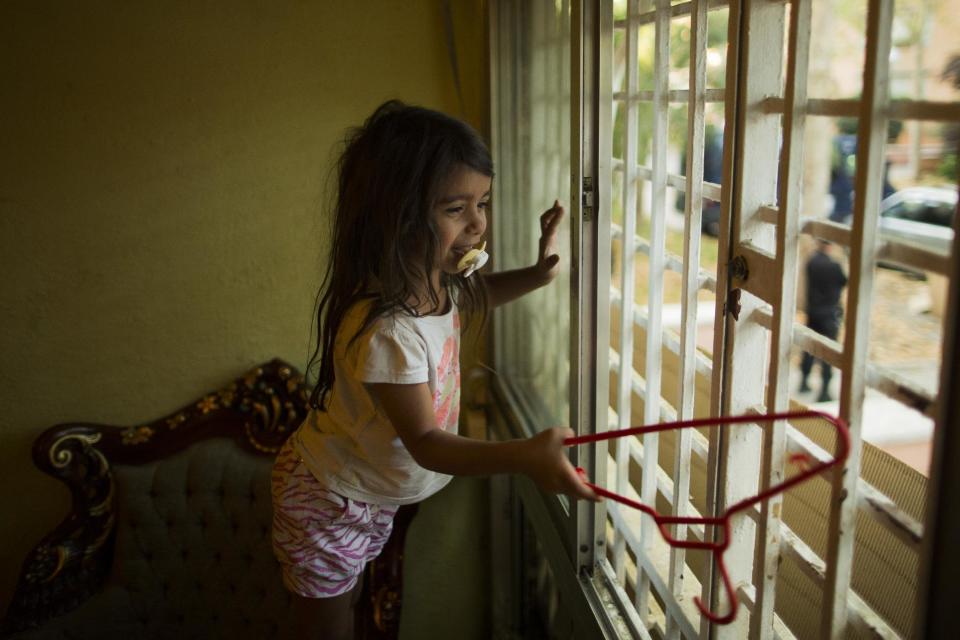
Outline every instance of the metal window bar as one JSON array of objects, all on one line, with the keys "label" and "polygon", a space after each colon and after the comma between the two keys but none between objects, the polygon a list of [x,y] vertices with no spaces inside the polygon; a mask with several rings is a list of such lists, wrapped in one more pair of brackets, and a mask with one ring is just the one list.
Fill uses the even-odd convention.
[{"label": "metal window bar", "polygon": [[[638,116],[636,103],[626,103],[625,108],[625,137],[623,165],[625,169],[622,198],[624,233],[621,237],[621,280],[623,308],[629,309],[633,306],[636,266],[635,253],[623,237],[631,238],[635,235],[638,206],[637,183],[633,174],[636,166]],[[617,372],[617,429],[631,426],[632,381],[634,346],[634,322],[631,314],[621,311],[619,321],[619,336],[620,354]],[[624,84],[628,93],[635,93],[638,83],[637,54],[637,32],[629,27],[625,33],[625,73]],[[623,584],[625,578],[625,554],[626,537],[621,530],[615,529],[613,552],[613,564],[618,581]],[[628,486],[627,466],[627,447],[617,446],[615,487],[617,491],[626,491]],[[635,13],[638,0],[629,0],[628,13]]]},{"label": "metal window bar", "polygon": [[875,258],[875,242],[884,158],[884,144],[887,128],[889,56],[893,15],[893,0],[870,0],[867,13],[867,34],[863,94],[859,112],[856,188],[850,267],[850,276],[844,346],[844,373],[840,395],[840,413],[850,427],[851,449],[841,471],[835,474],[830,506],[827,570],[823,598],[824,609],[820,636],[834,638],[845,635],[847,620],[847,598],[851,584],[857,490],[862,444],[863,399],[866,385],[865,371],[861,365],[867,361],[867,353]]},{"label": "metal window bar", "polygon": [[[712,361],[704,354],[696,350],[694,352],[696,373],[709,379],[713,371]],[[680,355],[680,335],[669,329],[663,329],[662,339],[665,347],[674,354]],[[634,304],[633,311],[633,321],[636,327],[646,332],[647,319],[645,310],[638,305]],[[613,288],[610,293],[611,299],[611,305],[620,308],[622,304],[619,291]]]},{"label": "metal window bar", "polygon": [[[796,313],[796,278],[798,258],[799,198],[802,186],[802,140],[805,120],[802,112],[805,104],[811,9],[811,2],[794,0],[790,5],[788,66],[784,101],[787,108],[783,124],[784,129],[779,204],[783,215],[776,229],[776,272],[781,278],[773,298],[773,312],[766,404],[767,411],[780,412],[790,407],[789,372],[794,320]],[[751,637],[768,640],[772,637],[775,598],[780,558],[779,546],[783,495],[779,494],[761,504],[757,538],[759,545],[754,563],[753,585],[756,590],[756,606],[751,617]],[[787,442],[784,422],[777,421],[764,431],[760,485],[765,489],[782,481],[785,475]]]},{"label": "metal window bar", "polygon": [[[698,152],[687,152],[682,286],[681,287],[680,368],[678,379],[678,419],[691,419],[694,415],[698,351],[696,345],[698,293],[700,289],[700,259],[704,172],[704,154],[699,152],[705,145],[706,63],[707,35],[707,6],[705,2],[696,2],[690,7],[691,25],[688,103],[688,137],[687,148]],[[675,445],[673,471],[674,490],[671,502],[672,513],[677,516],[687,516],[693,509],[688,497],[690,492],[691,451],[695,430],[685,429],[675,434]],[[686,553],[682,548],[670,547],[669,582],[671,594],[677,598],[683,598],[685,590],[690,591],[692,573],[686,569]],[[666,639],[673,640],[680,637],[680,621],[669,615],[666,622]],[[673,534],[678,539],[686,539],[687,526],[677,525]]]},{"label": "metal window bar", "polygon": [[[630,549],[635,559],[635,572],[628,571],[626,586],[639,590],[639,581],[646,580],[653,592],[662,596],[659,600],[652,599],[648,606],[653,610],[662,602],[663,614],[675,620],[684,637],[696,637],[696,627],[690,622],[700,616],[693,605],[693,596],[699,592],[700,586],[694,578],[689,580],[687,597],[679,600],[671,595],[670,588],[664,578],[667,567],[658,567],[656,560],[668,557],[666,543],[660,538],[656,537],[651,540],[652,551],[644,546],[641,538],[634,532],[642,528],[647,519],[642,518],[630,509],[610,508],[608,513],[614,528],[623,531]],[[657,631],[657,636],[664,637],[665,627],[657,617],[648,614],[647,619],[643,624],[648,627],[654,627]]]},{"label": "metal window bar", "polygon": [[[656,11],[647,11],[642,13],[629,12],[626,20],[618,20],[614,22],[616,28],[622,28],[628,23],[634,26],[640,26],[654,22],[657,15]],[[670,19],[674,18],[689,15],[693,9],[695,1],[674,4],[669,7]],[[709,0],[707,3],[708,8],[712,10],[725,7],[729,5],[728,0]]]},{"label": "metal window bar", "polygon": [[[704,198],[718,202],[720,201],[721,193],[721,185],[705,181],[702,183],[703,195]],[[683,175],[674,174],[667,172],[667,184],[681,192],[686,193],[686,179]],[[652,172],[650,168],[640,165],[632,168],[634,180],[650,180],[652,177]],[[623,172],[624,168],[622,160],[614,157],[613,164],[613,170],[616,172]]]},{"label": "metal window bar", "polygon": [[[728,64],[727,89],[736,91],[736,101],[727,101],[727,126],[734,128],[732,147],[728,147],[724,167],[733,180],[725,183],[730,204],[730,235],[721,234],[721,255],[742,259],[746,246],[754,249],[755,254],[772,253],[777,239],[772,231],[754,219],[759,206],[776,201],[780,152],[778,144],[781,128],[780,116],[757,113],[757,103],[768,95],[780,95],[783,83],[785,8],[781,3],[747,0],[731,8],[728,57],[735,56],[735,64]],[[714,397],[721,399],[720,413],[737,416],[764,402],[769,334],[764,328],[748,321],[753,310],[768,302],[752,292],[775,263],[770,261],[764,268],[749,262],[749,289],[738,271],[718,272],[718,292],[741,288],[739,321],[725,311],[721,294],[717,296],[717,321],[726,323],[721,342],[715,340],[714,354],[722,358],[723,374],[714,388]],[[742,426],[711,437],[711,453],[716,455],[717,472],[715,485],[708,488],[709,505],[717,512],[757,492],[763,452],[763,432]],[[748,517],[732,523],[731,543],[724,556],[730,576],[735,585],[752,585],[757,547],[757,524]],[[722,640],[748,637],[750,630],[749,617],[741,616],[728,625],[711,629],[704,623],[700,632]],[[725,610],[729,605],[725,592],[718,587],[716,572],[706,584],[713,610]]]},{"label": "metal window bar", "polygon": [[[716,276],[701,268],[698,273],[698,289],[716,293]],[[684,269],[684,263],[681,257],[666,251],[665,252],[665,269],[678,273],[683,273]],[[650,245],[649,241],[641,237],[635,237],[633,244],[633,251],[649,255],[650,249]],[[612,233],[612,237],[618,237],[622,234],[622,230],[617,226],[613,224]]]},{"label": "metal window bar", "polygon": [[[706,47],[706,2],[695,10],[700,38],[694,37],[691,43],[692,79],[689,90],[673,91],[668,88],[670,17],[690,14],[693,3],[671,7],[665,2],[658,2],[653,12],[638,14],[636,3],[631,2],[627,13],[632,18],[617,24],[626,29],[627,65],[633,68],[635,40],[640,15],[661,16],[655,23],[654,92],[637,92],[631,70],[627,70],[623,92],[617,95],[619,108],[631,109],[643,100],[655,102],[654,137],[650,167],[640,166],[634,161],[631,140],[635,119],[627,117],[624,134],[628,151],[623,159],[614,159],[613,170],[623,172],[625,227],[635,226],[633,199],[638,181],[647,180],[652,186],[651,240],[635,237],[633,229],[612,228],[612,234],[619,238],[624,251],[622,291],[611,290],[611,302],[621,308],[621,354],[635,324],[645,332],[647,357],[643,378],[631,368],[629,360],[610,350],[610,364],[618,370],[617,426],[629,424],[629,394],[644,402],[644,421],[677,419],[677,412],[660,394],[661,350],[665,347],[684,355],[682,386],[704,370],[705,356],[696,349],[694,334],[696,327],[696,293],[701,289],[716,291],[716,277],[699,269],[699,217],[704,196],[718,200],[721,186],[703,181],[703,123],[705,103],[724,101],[724,90],[707,89],[704,66]],[[667,108],[672,101],[688,104],[688,116],[699,122],[700,134],[688,142],[688,177],[671,174],[666,167],[666,134]],[[665,252],[666,187],[670,185],[687,194],[687,229],[683,259]],[[626,481],[623,455],[642,451],[646,462],[640,491],[645,500],[656,499],[658,480],[668,476],[658,463],[658,437],[646,435],[644,448],[625,446],[617,449],[618,488]],[[668,269],[683,274],[684,289],[680,335],[662,329],[663,275]],[[648,301],[645,310],[631,302],[633,286],[626,282],[632,273],[633,253],[643,253],[649,257]],[[683,431],[672,471],[682,484],[689,484],[690,449],[705,451],[705,440],[701,435]],[[663,550],[664,557],[671,556],[668,582],[660,581],[667,591],[656,590],[661,600],[681,596],[682,584],[692,584],[684,565],[684,554]],[[681,628],[688,632],[696,626],[700,614],[692,606],[687,619],[678,620],[667,607],[664,633],[675,638]],[[636,586],[636,605],[644,622],[649,622],[645,605],[656,606],[649,596],[649,579],[641,568]],[[620,551],[629,534],[614,523],[614,561],[618,577],[622,579],[625,562]],[[669,496],[676,514],[688,510],[688,486]],[[642,525],[638,546],[660,544]],[[688,391],[681,396],[686,398],[685,415],[693,415],[693,395]]]},{"label": "metal window bar", "polygon": [[[654,92],[649,90],[644,91],[616,92],[613,95],[615,100],[630,102],[649,102],[655,99]],[[667,91],[667,102],[673,104],[686,104],[690,101],[689,94],[689,90],[684,90],[671,90]],[[725,89],[703,89],[704,93],[704,101],[707,103],[723,103],[725,100]]]},{"label": "metal window bar", "polygon": [[[581,385],[582,416],[577,423],[581,434],[601,428],[608,415],[609,396],[607,351],[596,347],[610,343],[610,329],[606,301],[610,286],[610,224],[612,208],[612,190],[600,186],[610,184],[612,177],[610,168],[613,152],[612,137],[607,134],[613,129],[612,104],[613,71],[609,63],[613,56],[613,33],[612,4],[608,1],[597,3],[575,2],[572,23],[580,32],[572,47],[572,78],[582,85],[580,94],[571,100],[572,118],[578,143],[572,147],[580,150],[580,157],[573,160],[581,169],[573,174],[578,201],[583,203],[579,240],[583,257],[576,272],[585,295],[584,300],[571,300],[571,310],[580,312],[581,333],[579,347],[585,365],[573,371],[571,385]],[[585,506],[575,505],[577,523],[576,556],[579,573],[596,576],[597,559],[605,552],[606,505],[590,503]],[[588,473],[597,478],[606,477],[608,447],[587,445],[583,461]],[[593,606],[600,606],[600,598],[594,598]]]},{"label": "metal window bar", "polygon": [[[953,102],[897,99],[888,101],[885,108],[885,114],[888,119],[905,119],[921,121],[953,121],[960,120],[960,104]],[[855,99],[834,99],[812,98],[807,101],[805,113],[809,116],[855,117],[859,116],[860,102]],[[761,110],[765,113],[783,113],[783,99],[776,97],[768,97],[761,101]]]},{"label": "metal window bar", "polygon": [[[645,336],[645,375],[647,398],[644,403],[644,423],[653,423],[659,419],[660,407],[657,401],[661,395],[661,338],[664,264],[665,260],[666,179],[668,110],[670,22],[670,0],[655,0],[653,132],[652,136],[651,165],[653,173],[651,181],[650,250],[648,265],[648,329]],[[644,464],[640,499],[647,504],[654,504],[656,499],[656,468],[658,464],[659,434],[644,434]],[[642,621],[647,618],[650,583],[648,574],[641,572],[636,595],[636,602]],[[640,533],[641,552],[651,557],[657,532],[653,521],[644,518]]]}]

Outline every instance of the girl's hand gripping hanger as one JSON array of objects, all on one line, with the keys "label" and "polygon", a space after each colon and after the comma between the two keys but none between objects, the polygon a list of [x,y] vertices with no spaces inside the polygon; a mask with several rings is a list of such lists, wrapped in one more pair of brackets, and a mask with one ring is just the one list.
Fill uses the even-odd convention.
[{"label": "girl's hand gripping hanger", "polygon": [[[673,547],[689,549],[704,549],[710,551],[720,572],[727,595],[730,601],[730,611],[725,615],[715,614],[706,607],[699,597],[694,599],[695,604],[705,617],[717,624],[727,624],[735,618],[738,610],[738,599],[723,559],[723,554],[729,546],[731,537],[730,519],[734,515],[789,489],[826,470],[843,462],[848,456],[850,441],[846,424],[840,418],[817,411],[794,412],[688,420],[637,427],[565,439],[563,445],[570,446],[629,436],[688,428],[709,427],[721,425],[815,418],[825,420],[835,427],[837,434],[837,450],[834,459],[812,465],[810,457],[802,453],[791,455],[789,461],[797,465],[802,471],[796,475],[753,496],[740,501],[730,507],[719,517],[685,517],[662,515],[651,507],[607,490],[587,481],[588,485],[599,495],[637,509],[651,516],[657,524],[664,539]],[[676,524],[721,526],[724,534],[719,542],[678,540],[671,535],[667,526]],[[583,469],[577,468],[580,475],[585,476]]]}]

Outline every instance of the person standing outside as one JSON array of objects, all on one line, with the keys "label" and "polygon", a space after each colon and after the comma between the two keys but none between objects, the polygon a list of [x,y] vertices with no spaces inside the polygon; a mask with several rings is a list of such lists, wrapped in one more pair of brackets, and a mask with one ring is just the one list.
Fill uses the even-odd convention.
[{"label": "person standing outside", "polygon": [[[807,291],[806,310],[808,327],[825,337],[835,340],[838,336],[842,311],[840,296],[847,283],[847,278],[840,265],[830,254],[832,244],[828,241],[818,238],[816,250],[806,263]],[[814,364],[814,355],[804,351],[801,363],[801,381],[799,392],[805,393],[811,390],[808,384],[808,379]],[[832,399],[829,392],[829,386],[832,375],[831,365],[821,359],[822,388],[816,402],[828,402]]]}]

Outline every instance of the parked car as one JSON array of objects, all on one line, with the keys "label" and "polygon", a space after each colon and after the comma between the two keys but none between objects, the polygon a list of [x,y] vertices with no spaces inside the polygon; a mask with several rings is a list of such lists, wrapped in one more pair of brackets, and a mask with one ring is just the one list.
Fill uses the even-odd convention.
[{"label": "parked car", "polygon": [[879,232],[882,239],[897,240],[924,247],[945,255],[949,255],[954,239],[953,223],[958,201],[958,192],[956,188],[931,187],[910,187],[894,193],[883,200],[880,207]]},{"label": "parked car", "polygon": [[[952,247],[954,235],[953,223],[958,201],[958,192],[956,188],[918,186],[906,188],[896,192],[881,201],[878,231],[881,239],[901,241],[948,255]],[[849,225],[852,217],[847,216],[845,223]]]}]

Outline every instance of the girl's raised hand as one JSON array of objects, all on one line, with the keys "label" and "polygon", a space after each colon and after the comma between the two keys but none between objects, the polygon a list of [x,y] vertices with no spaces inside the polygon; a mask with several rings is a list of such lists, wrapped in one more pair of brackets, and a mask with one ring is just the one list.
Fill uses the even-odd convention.
[{"label": "girl's raised hand", "polygon": [[556,199],[553,206],[542,214],[540,218],[541,236],[539,242],[539,251],[537,267],[547,282],[551,281],[556,277],[560,270],[559,264],[560,260],[558,253],[558,230],[565,211]]},{"label": "girl's raised hand", "polygon": [[572,429],[565,428],[549,428],[522,442],[526,449],[524,458],[525,466],[524,472],[543,490],[552,493],[563,493],[575,498],[599,501],[600,497],[587,485],[567,458],[565,452],[564,439],[575,435]]}]

